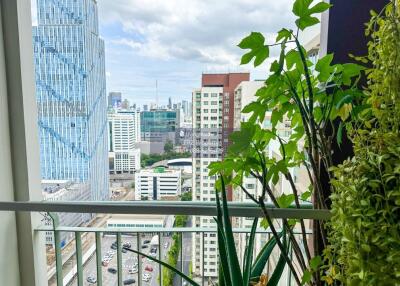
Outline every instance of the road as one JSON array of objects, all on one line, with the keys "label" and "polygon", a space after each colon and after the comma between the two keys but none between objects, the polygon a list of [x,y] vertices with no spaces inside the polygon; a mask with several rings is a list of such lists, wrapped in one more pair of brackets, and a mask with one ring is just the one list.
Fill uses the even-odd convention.
[{"label": "road", "polygon": [[[181,262],[180,256],[179,254],[177,264],[178,270],[182,266],[183,272],[185,275],[190,276],[189,270],[189,266],[192,258],[191,259],[192,253],[192,233],[188,232],[184,232],[182,238],[182,244],[181,248],[182,254],[182,261]],[[174,286],[178,286],[182,285],[182,282],[179,275],[175,275],[173,284]],[[192,225],[192,219],[190,216],[186,224],[186,227],[191,227]],[[182,263],[183,260],[183,266]]]},{"label": "road", "polygon": [[[142,285],[147,286],[158,286],[159,268],[158,264],[143,257],[142,262],[142,269],[141,273],[147,273],[151,274],[151,280],[147,282],[142,281]],[[122,253],[122,280],[133,278],[137,282],[139,273],[133,274],[129,274],[129,269],[132,268],[133,264],[137,262],[138,256],[132,252]],[[103,285],[112,286],[118,286],[118,275],[108,272],[109,267],[117,269],[117,255],[115,254],[110,262],[107,266],[102,266],[102,271]],[[86,264],[83,271],[84,275],[84,285],[90,286],[97,285],[88,283],[87,280],[88,276],[96,276],[96,255],[93,255],[91,259]],[[108,235],[103,237],[101,242],[102,246],[102,255],[106,254],[111,249],[111,245],[116,239],[115,235]],[[137,239],[136,235],[132,236],[128,235],[124,235],[122,238],[122,243],[126,242],[130,242],[132,246],[131,249],[137,249]],[[171,237],[161,237],[161,251],[162,259],[164,261],[165,255],[169,248],[164,248],[164,243],[167,242],[169,247],[171,244]],[[152,236],[150,234],[145,236],[141,236],[141,241],[150,240]],[[149,254],[149,248],[145,248],[140,250],[146,254]],[[151,266],[154,271],[145,271],[146,266]],[[77,285],[77,280],[76,278],[68,285]]]}]

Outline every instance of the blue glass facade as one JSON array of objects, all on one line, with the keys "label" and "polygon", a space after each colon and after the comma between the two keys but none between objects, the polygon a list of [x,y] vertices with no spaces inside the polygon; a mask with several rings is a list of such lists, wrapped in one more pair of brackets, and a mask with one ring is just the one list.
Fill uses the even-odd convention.
[{"label": "blue glass facade", "polygon": [[38,122],[40,135],[41,169],[42,178],[49,180],[69,180],[75,182],[84,182],[90,185],[90,200],[104,200],[109,198],[108,181],[107,109],[105,73],[104,44],[98,33],[98,22],[97,5],[95,0],[37,0],[37,10],[38,26],[33,27],[33,38],[35,58],[36,86],[36,91],[38,111]]}]

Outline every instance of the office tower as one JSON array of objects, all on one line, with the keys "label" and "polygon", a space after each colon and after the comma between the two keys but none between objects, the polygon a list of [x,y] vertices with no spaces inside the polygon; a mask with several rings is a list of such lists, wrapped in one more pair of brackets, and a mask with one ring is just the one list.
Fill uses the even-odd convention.
[{"label": "office tower", "polygon": [[174,170],[166,169],[163,167],[158,167],[152,170],[148,169],[135,173],[135,200],[152,200],[173,199],[177,200],[179,195],[181,194],[181,170]]},{"label": "office tower", "polygon": [[44,180],[68,180],[75,183],[85,183],[89,185],[90,195],[91,200],[104,200],[109,198],[108,177],[107,146],[107,111],[104,42],[99,38],[98,25],[97,3],[93,0],[81,1],[68,0],[62,1],[55,1],[37,0],[37,7],[38,26],[33,28],[33,35],[36,77],[36,89],[38,112],[38,121],[40,137],[41,173]]},{"label": "office tower", "polygon": [[178,126],[179,128],[179,116],[176,111],[172,111],[163,109],[153,109],[149,111],[145,111],[141,112],[141,141],[158,142],[163,142],[165,143],[168,139],[175,143],[175,131]]},{"label": "office tower", "polygon": [[144,105],[143,106],[143,111],[148,111],[148,105],[146,104]]},{"label": "office tower", "polygon": [[120,92],[109,92],[108,99],[108,107],[111,108],[117,108],[121,107],[122,99],[122,93]]},{"label": "office tower", "polygon": [[[203,74],[201,88],[194,90],[192,94],[193,110],[193,187],[193,201],[215,201],[215,176],[210,177],[208,174],[208,164],[222,159],[228,145],[228,136],[233,129],[234,107],[234,91],[240,82],[249,80],[249,73],[231,73],[227,74]],[[193,270],[196,275],[200,275],[204,272],[205,279],[216,279],[218,272],[218,262],[217,239],[216,234],[206,234],[193,234]],[[197,227],[211,227],[215,226],[213,218],[195,216],[192,223]],[[232,200],[232,192],[228,189],[228,199]]]},{"label": "office tower", "polygon": [[108,121],[109,157],[110,173],[115,174],[131,174],[140,169],[140,150],[135,146],[140,140],[140,113],[135,110],[119,110],[115,111],[113,110],[108,113]]}]

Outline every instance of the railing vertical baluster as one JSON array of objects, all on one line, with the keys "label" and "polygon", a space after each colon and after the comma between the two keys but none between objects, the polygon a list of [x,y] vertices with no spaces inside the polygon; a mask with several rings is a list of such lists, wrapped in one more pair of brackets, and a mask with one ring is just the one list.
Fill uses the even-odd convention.
[{"label": "railing vertical baluster", "polygon": [[[141,257],[138,253],[137,255],[138,265],[138,285],[140,286],[142,281],[142,264]],[[141,244],[140,234],[138,231],[137,236],[137,250],[139,251]]]},{"label": "railing vertical baluster", "polygon": [[[181,272],[185,274],[184,272],[183,265],[183,232],[180,232],[180,262],[181,260],[180,268]],[[183,279],[181,276],[181,281],[180,285],[184,284],[183,283]]]},{"label": "railing vertical baluster", "polygon": [[61,247],[60,236],[60,232],[56,230],[53,231],[54,235],[54,245],[55,249],[56,267],[56,276],[57,286],[63,286],[63,279],[62,262]]},{"label": "railing vertical baluster", "polygon": [[122,266],[122,255],[121,238],[121,232],[117,232],[117,270],[118,282],[118,286],[122,286],[122,271],[123,273]]},{"label": "railing vertical baluster", "polygon": [[63,277],[62,264],[61,245],[60,236],[60,232],[56,230],[59,224],[59,219],[57,213],[49,212],[48,213],[48,214],[52,221],[54,240],[54,246],[56,265],[56,282],[57,286],[63,286]]},{"label": "railing vertical baluster", "polygon": [[205,255],[204,246],[205,246],[204,239],[204,232],[202,232],[202,265],[203,263],[202,270],[202,285],[204,286],[205,282],[204,281],[204,264],[205,266],[204,259],[204,253]]},{"label": "railing vertical baluster", "polygon": [[78,286],[83,286],[83,271],[82,252],[82,245],[81,232],[77,231],[75,233],[76,254],[77,274],[77,276]]},{"label": "railing vertical baluster", "polygon": [[101,234],[100,232],[96,232],[95,234],[96,250],[96,266],[97,282],[97,286],[102,286],[102,262],[101,243]]},{"label": "railing vertical baluster", "polygon": [[[158,242],[159,246],[158,255],[159,260],[163,259],[162,258],[161,251],[162,247],[161,236],[161,232],[158,232]],[[163,286],[162,279],[162,266],[163,265],[159,264],[159,278],[160,280],[159,285]]]}]

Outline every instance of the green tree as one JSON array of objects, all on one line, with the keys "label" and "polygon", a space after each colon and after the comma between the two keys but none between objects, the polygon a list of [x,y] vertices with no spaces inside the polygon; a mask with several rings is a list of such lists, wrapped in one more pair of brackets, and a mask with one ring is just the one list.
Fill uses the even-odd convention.
[{"label": "green tree", "polygon": [[169,153],[173,151],[174,146],[172,141],[168,139],[165,144],[164,147],[164,151],[167,153]]}]

